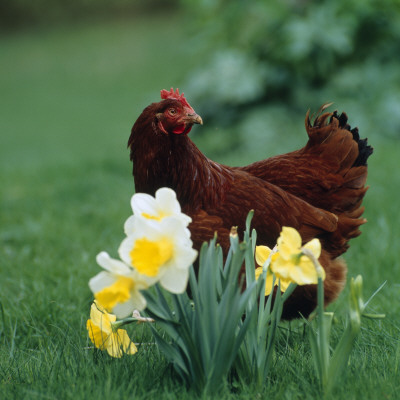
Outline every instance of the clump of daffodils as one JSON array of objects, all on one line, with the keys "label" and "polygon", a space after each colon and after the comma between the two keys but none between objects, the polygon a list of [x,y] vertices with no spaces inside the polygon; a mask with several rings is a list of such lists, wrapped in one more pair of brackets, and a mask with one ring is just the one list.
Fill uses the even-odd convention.
[{"label": "clump of daffodils", "polygon": [[[358,278],[352,283],[348,326],[336,349],[332,351],[329,339],[333,313],[324,313],[324,286],[325,272],[319,261],[322,246],[317,238],[303,244],[300,234],[294,228],[284,227],[273,250],[265,246],[255,246],[257,236],[255,230],[250,234],[250,225],[253,213],[249,213],[240,245],[237,230],[233,229],[230,236],[231,247],[224,261],[221,247],[216,244],[217,236],[200,250],[198,277],[191,266],[198,254],[193,248],[188,226],[192,219],[182,212],[173,190],[164,187],[156,192],[155,197],[145,194],[135,194],[131,201],[133,213],[124,224],[125,237],[118,248],[119,258],[115,259],[103,251],[98,254],[96,260],[102,270],[88,282],[95,298],[87,325],[88,334],[95,347],[115,358],[135,354],[138,350],[123,326],[135,322],[157,322],[163,333],[151,327],[157,345],[189,387],[206,394],[216,394],[230,375],[239,376],[260,388],[266,383],[273,360],[274,347],[284,304],[297,285],[318,284],[317,326],[315,333],[310,324],[309,336],[315,369],[323,392],[327,395],[347,363],[354,340],[360,329],[361,317],[366,306],[361,297],[362,279]],[[245,289],[241,285],[242,266],[245,265],[246,281]],[[192,299],[185,292],[189,279]],[[274,297],[270,296],[275,284],[279,287]],[[145,309],[147,316],[142,317],[139,312]],[[156,290],[147,290],[156,283]],[[266,299],[260,293],[265,288]]]},{"label": "clump of daffodils", "polygon": [[[95,346],[101,349],[107,349],[110,355],[116,357],[120,356],[118,352],[109,350],[105,343],[114,343],[117,338],[114,333],[109,335],[107,340],[100,339],[98,332],[110,332],[110,323],[115,323],[116,317],[121,318],[129,317],[136,310],[144,310],[146,306],[146,300],[141,292],[158,283],[167,290],[175,294],[183,293],[186,289],[189,276],[189,268],[197,257],[197,253],[192,247],[188,225],[192,220],[182,212],[174,191],[167,188],[161,188],[156,193],[155,198],[149,195],[140,193],[133,195],[131,202],[133,213],[125,223],[124,228],[126,236],[119,247],[119,253],[120,259],[112,259],[107,252],[98,253],[96,261],[104,270],[89,280],[89,286],[94,294],[96,303],[92,307],[91,317],[87,325],[90,337]],[[103,316],[102,320],[106,320],[106,331],[99,328],[92,316],[96,317],[94,307],[101,311]],[[126,343],[127,335],[123,334],[123,349]]]},{"label": "clump of daffodils", "polygon": [[325,278],[325,271],[319,263],[318,259],[321,253],[321,245],[319,239],[313,239],[303,246],[300,234],[296,229],[289,227],[283,227],[280,236],[277,241],[276,249],[272,250],[266,246],[256,246],[256,262],[260,267],[256,269],[256,279],[260,276],[264,268],[267,268],[265,291],[266,296],[272,292],[273,284],[277,285],[280,281],[280,290],[284,293],[291,283],[295,283],[299,285],[317,284],[319,276],[323,281]]}]

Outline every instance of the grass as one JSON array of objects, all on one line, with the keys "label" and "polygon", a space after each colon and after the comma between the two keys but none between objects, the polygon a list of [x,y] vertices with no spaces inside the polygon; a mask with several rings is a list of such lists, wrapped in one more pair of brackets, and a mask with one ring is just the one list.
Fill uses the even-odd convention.
[{"label": "grass", "polygon": [[[139,19],[75,25],[20,33],[0,38],[2,73],[0,77],[1,103],[0,190],[0,399],[92,399],[101,397],[111,399],[162,397],[169,399],[192,397],[175,377],[164,359],[153,346],[143,346],[137,356],[115,360],[90,348],[85,327],[92,297],[86,282],[98,271],[94,256],[103,249],[114,255],[123,235],[122,226],[130,212],[129,201],[133,188],[126,143],[131,125],[144,106],[158,99],[158,89],[181,85],[184,75],[197,60],[189,57],[179,16],[156,15],[150,20]],[[370,305],[374,311],[388,314],[384,321],[365,321],[351,357],[348,370],[331,398],[396,399],[400,388],[398,377],[400,366],[400,268],[398,242],[400,235],[400,219],[398,208],[400,177],[397,171],[400,142],[383,137],[379,127],[366,126],[365,130],[376,150],[370,162],[369,191],[365,200],[367,224],[346,255],[350,276],[363,274],[366,299],[386,279],[388,284]],[[256,393],[252,388],[239,386],[233,391],[226,389],[219,398],[244,398],[314,399],[318,396],[308,343],[302,332],[293,325],[284,325],[275,357],[273,372],[264,393]],[[197,127],[193,138],[207,155],[213,156],[212,140]],[[339,314],[334,331],[338,337],[343,327],[342,307],[346,296],[346,291],[330,308]],[[140,329],[131,331],[135,341],[149,341],[149,332]],[[252,154],[241,155],[234,163],[243,164],[252,160]],[[232,161],[229,154],[218,153],[218,162]],[[267,152],[272,155],[277,147],[272,142]],[[298,125],[301,133],[303,117],[299,116]]]}]

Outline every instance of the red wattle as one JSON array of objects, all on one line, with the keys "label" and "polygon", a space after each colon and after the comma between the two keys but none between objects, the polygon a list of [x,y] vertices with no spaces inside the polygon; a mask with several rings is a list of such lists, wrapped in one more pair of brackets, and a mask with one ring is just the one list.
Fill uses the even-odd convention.
[{"label": "red wattle", "polygon": [[173,131],[174,134],[180,134],[187,133],[185,134],[189,133],[189,132],[191,128],[190,128],[185,132],[186,127],[185,124],[184,124],[177,126]]}]

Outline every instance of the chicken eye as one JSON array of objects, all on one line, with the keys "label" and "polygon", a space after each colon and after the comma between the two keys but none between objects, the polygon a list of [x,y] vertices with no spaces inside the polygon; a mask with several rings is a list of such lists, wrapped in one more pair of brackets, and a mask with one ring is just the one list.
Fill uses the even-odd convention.
[{"label": "chicken eye", "polygon": [[174,116],[176,113],[177,112],[176,109],[172,108],[168,110],[170,115]]}]

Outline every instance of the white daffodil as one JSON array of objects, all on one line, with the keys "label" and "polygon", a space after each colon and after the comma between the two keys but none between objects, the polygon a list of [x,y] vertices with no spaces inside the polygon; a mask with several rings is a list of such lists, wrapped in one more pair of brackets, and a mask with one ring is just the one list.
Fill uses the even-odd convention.
[{"label": "white daffodil", "polygon": [[161,221],[165,218],[173,216],[178,218],[186,228],[191,221],[191,218],[185,214],[181,212],[181,208],[174,191],[168,188],[159,188],[155,194],[155,198],[147,194],[141,193],[137,193],[132,196],[131,205],[134,215],[128,218],[125,224],[125,232],[127,236],[133,233],[135,229],[135,222],[139,219],[143,218],[152,221]]},{"label": "white daffodil", "polygon": [[142,276],[136,271],[121,261],[111,258],[106,252],[102,252],[97,255],[96,261],[99,265],[106,270],[101,272],[89,280],[89,286],[94,294],[97,303],[109,311],[114,313],[118,318],[122,318],[131,314],[135,309],[142,310],[146,307],[146,301],[140,291],[148,288],[155,280],[148,277]]},{"label": "white daffodil", "polygon": [[152,279],[156,279],[167,290],[173,293],[181,293],[185,291],[187,284],[189,273],[189,268],[195,260],[197,253],[192,247],[192,243],[189,230],[182,223],[180,216],[171,216],[168,218],[164,218],[157,222],[144,218],[138,219],[135,223],[135,229],[121,244],[119,251],[120,256],[123,261],[137,270],[140,274]]}]

